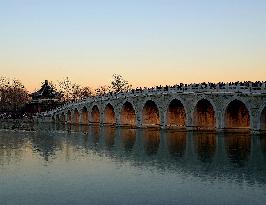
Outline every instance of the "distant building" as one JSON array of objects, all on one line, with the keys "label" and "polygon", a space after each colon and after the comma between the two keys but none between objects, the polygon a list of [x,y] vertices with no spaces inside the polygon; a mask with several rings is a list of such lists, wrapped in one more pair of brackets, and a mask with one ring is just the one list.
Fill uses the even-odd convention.
[{"label": "distant building", "polygon": [[47,79],[44,83],[39,90],[29,95],[32,99],[31,101],[27,106],[27,112],[32,113],[41,112],[49,110],[54,108],[60,105],[60,101],[61,95],[60,93],[55,91],[53,87],[50,85],[49,84]]}]

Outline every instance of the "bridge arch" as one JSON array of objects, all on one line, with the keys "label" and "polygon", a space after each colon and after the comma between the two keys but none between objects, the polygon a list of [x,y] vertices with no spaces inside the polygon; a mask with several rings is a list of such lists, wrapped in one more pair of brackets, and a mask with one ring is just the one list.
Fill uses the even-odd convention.
[{"label": "bridge arch", "polygon": [[57,112],[57,114],[55,114],[55,121],[58,122],[60,121],[60,116]]},{"label": "bridge arch", "polygon": [[225,108],[224,115],[224,128],[250,128],[250,121],[251,123],[250,116],[250,111],[248,108],[248,107],[242,100],[238,99],[233,99],[227,103]]},{"label": "bridge arch", "polygon": [[81,117],[82,115],[81,123],[85,125],[87,125],[89,121],[89,115],[88,110],[86,106],[82,106],[84,107],[81,109]]},{"label": "bridge arch", "polygon": [[104,112],[104,123],[107,124],[115,124],[116,122],[115,112],[114,109],[113,104],[112,106],[109,102],[105,107]]},{"label": "bridge arch", "polygon": [[264,103],[259,112],[259,123],[260,127],[258,128],[261,130],[266,130],[266,103]]},{"label": "bridge arch", "polygon": [[60,121],[64,123],[65,123],[66,119],[65,113],[63,111],[60,115],[60,119],[61,117]]},{"label": "bridge arch", "polygon": [[74,110],[74,117],[73,121],[74,119],[73,123],[75,124],[79,124],[80,115],[78,110],[76,107]]},{"label": "bridge arch", "polygon": [[142,111],[142,125],[145,126],[156,126],[160,125],[160,116],[159,109],[156,103],[152,100],[147,100],[144,105]]},{"label": "bridge arch", "polygon": [[72,123],[72,115],[71,110],[68,110],[67,113],[67,121],[68,123]]},{"label": "bridge arch", "polygon": [[167,126],[171,126],[184,127],[186,126],[186,111],[184,105],[182,101],[176,98],[175,98],[171,100],[168,106],[166,115],[167,119],[166,120]]},{"label": "bridge arch", "polygon": [[132,103],[128,101],[124,102],[121,110],[120,117],[120,123],[121,125],[125,125],[136,126],[136,113],[134,107]]},{"label": "bridge arch", "polygon": [[91,123],[99,124],[100,122],[100,111],[97,105],[95,105],[92,107],[91,114]]},{"label": "bridge arch", "polygon": [[203,99],[198,100],[195,106],[194,105],[193,118],[193,126],[199,127],[202,128],[212,129],[216,128],[216,121],[217,119],[216,114],[215,107],[214,103],[210,100],[205,98],[201,98]]}]

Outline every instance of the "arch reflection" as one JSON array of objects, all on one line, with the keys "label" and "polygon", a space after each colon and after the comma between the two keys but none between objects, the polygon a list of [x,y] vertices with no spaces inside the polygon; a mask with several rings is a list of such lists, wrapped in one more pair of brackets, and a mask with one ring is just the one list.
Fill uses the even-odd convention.
[{"label": "arch reflection", "polygon": [[158,129],[145,129],[143,132],[143,141],[144,145],[145,153],[149,156],[157,154],[158,148],[159,150],[160,138],[160,130]]},{"label": "arch reflection", "polygon": [[197,132],[194,135],[193,140],[194,138],[194,147],[196,154],[197,152],[197,157],[200,161],[205,162],[212,162],[216,151],[216,134],[214,133],[207,133],[201,132],[203,133]]},{"label": "arch reflection", "polygon": [[81,129],[83,133],[87,134],[89,131],[89,126],[85,125],[81,125]]},{"label": "arch reflection", "polygon": [[99,143],[100,133],[100,127],[98,126],[92,126],[91,131],[92,139],[94,144],[98,144]]},{"label": "arch reflection", "polygon": [[115,142],[115,133],[116,129],[114,127],[106,126],[108,127],[104,127],[104,134],[105,138],[104,136],[106,146],[109,147],[110,147],[114,146]]},{"label": "arch reflection", "polygon": [[246,134],[226,133],[224,138],[225,142],[225,145],[228,157],[232,163],[233,163],[241,167],[243,167],[248,160],[249,160],[251,149],[251,136]]},{"label": "arch reflection", "polygon": [[134,129],[121,129],[121,140],[126,151],[132,151],[133,148],[136,140],[136,130]]},{"label": "arch reflection", "polygon": [[168,150],[171,155],[179,157],[183,157],[185,155],[186,147],[186,132],[181,132],[167,131],[166,134],[166,138]]},{"label": "arch reflection", "polygon": [[266,136],[265,135],[260,137],[260,141],[261,149],[265,159],[266,159]]}]

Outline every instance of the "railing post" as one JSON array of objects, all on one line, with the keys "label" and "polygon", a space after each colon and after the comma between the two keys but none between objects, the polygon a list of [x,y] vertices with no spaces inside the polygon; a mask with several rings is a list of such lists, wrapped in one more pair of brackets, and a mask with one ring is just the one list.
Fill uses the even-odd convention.
[{"label": "railing post", "polygon": [[240,90],[240,84],[238,83],[236,87],[238,93]]},{"label": "railing post", "polygon": [[227,82],[225,88],[226,86],[226,92],[229,92],[229,84]]},{"label": "railing post", "polygon": [[265,90],[265,82],[263,82],[261,86],[261,90]]}]

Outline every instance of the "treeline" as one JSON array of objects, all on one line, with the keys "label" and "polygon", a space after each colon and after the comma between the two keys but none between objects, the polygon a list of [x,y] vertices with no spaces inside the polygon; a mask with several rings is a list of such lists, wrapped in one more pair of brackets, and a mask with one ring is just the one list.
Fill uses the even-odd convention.
[{"label": "treeline", "polygon": [[99,96],[111,93],[127,92],[127,91],[131,90],[132,86],[122,76],[117,74],[113,74],[111,83],[108,85],[104,85],[99,87],[95,89],[93,89],[89,86],[82,86],[77,83],[72,82],[68,76],[64,80],[60,81],[56,84],[51,83],[55,91],[59,92],[61,96],[61,101],[65,102],[72,101],[73,101],[86,98],[92,96]]},{"label": "treeline", "polygon": [[[115,93],[124,92],[130,90],[132,86],[120,75],[114,74],[112,77],[112,81],[107,85],[100,86],[99,88],[94,89],[89,86],[82,86],[79,84],[71,81],[69,77],[57,82],[49,82],[49,85],[53,92],[57,92],[58,94],[59,102],[64,103],[81,99],[92,96],[104,95],[108,93]],[[25,87],[20,80],[15,79],[11,79],[4,77],[0,77],[0,113],[15,112],[21,112],[27,103],[31,102],[31,94]]]}]

